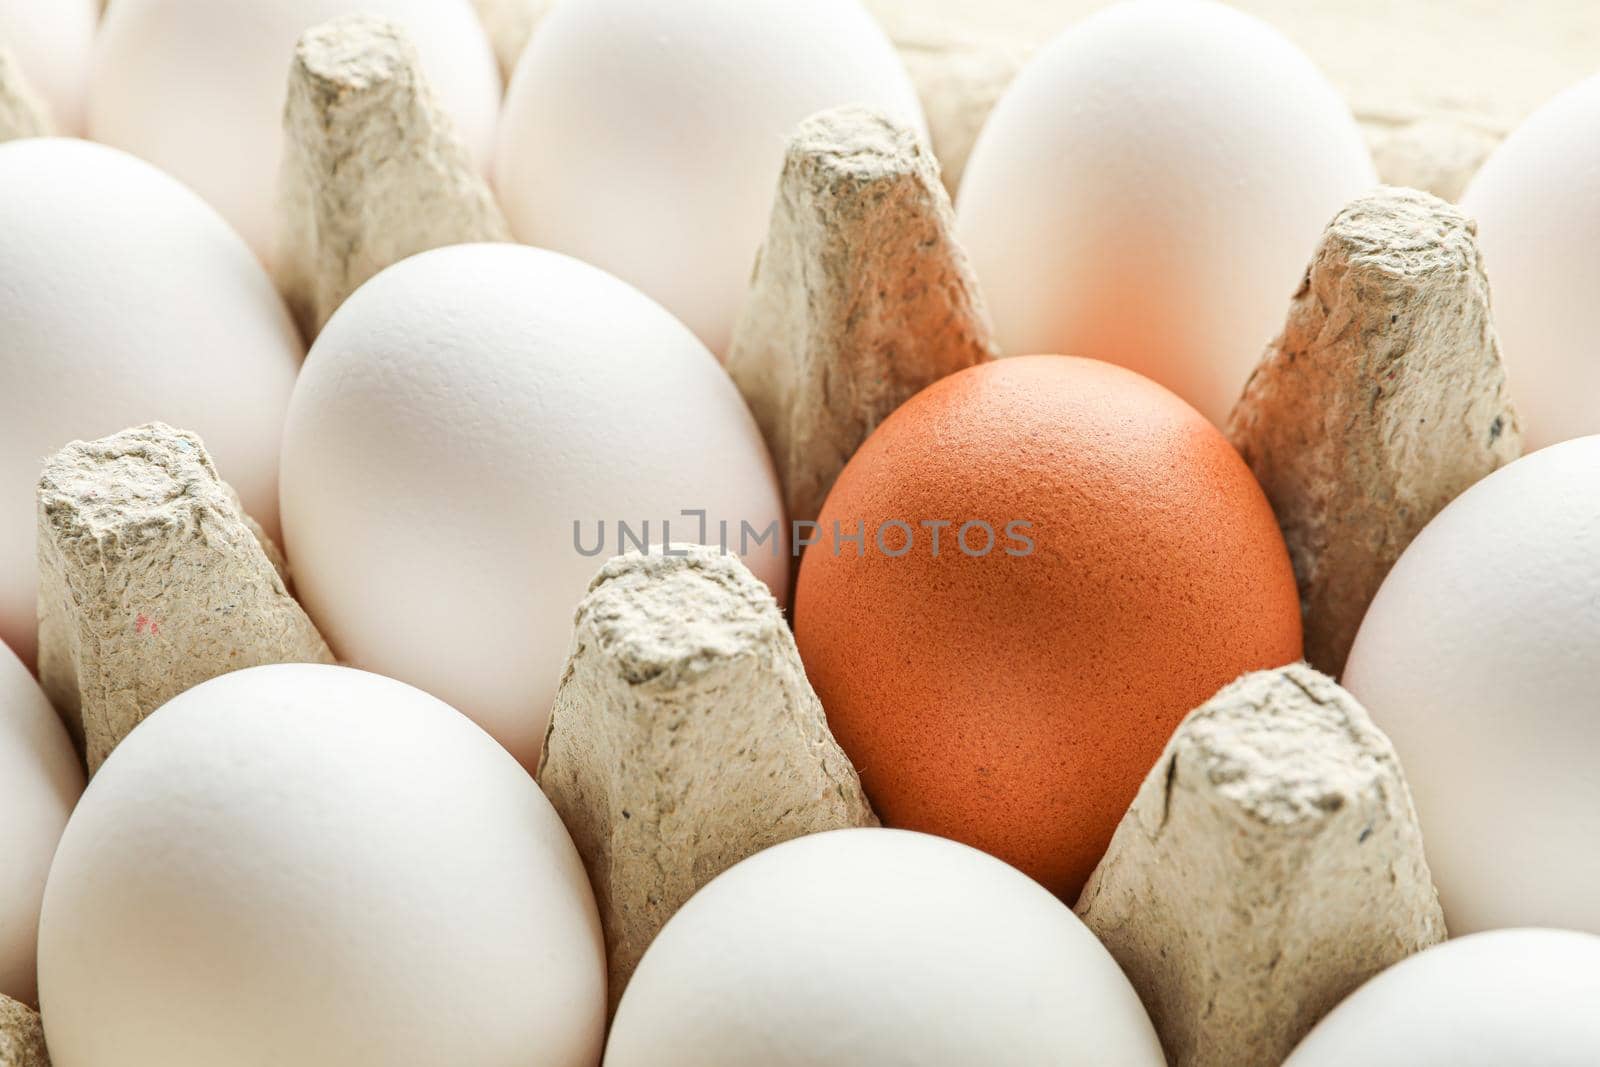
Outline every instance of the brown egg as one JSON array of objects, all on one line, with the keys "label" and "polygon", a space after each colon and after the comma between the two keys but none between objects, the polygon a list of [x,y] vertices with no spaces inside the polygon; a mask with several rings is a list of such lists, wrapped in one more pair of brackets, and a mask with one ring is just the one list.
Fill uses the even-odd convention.
[{"label": "brown egg", "polygon": [[795,602],[796,641],[836,737],[859,768],[866,791],[885,824],[949,836],[1008,860],[1069,901],[1077,895],[1142,781],[1181,718],[1243,672],[1294,662],[1301,654],[1300,614],[1292,568],[1268,502],[1243,461],[1211,423],[1169,391],[1130,371],[1092,360],[1034,355],[972,367],[924,390],[886,420],[845,468],[824,506],[817,543],[805,550]]}]

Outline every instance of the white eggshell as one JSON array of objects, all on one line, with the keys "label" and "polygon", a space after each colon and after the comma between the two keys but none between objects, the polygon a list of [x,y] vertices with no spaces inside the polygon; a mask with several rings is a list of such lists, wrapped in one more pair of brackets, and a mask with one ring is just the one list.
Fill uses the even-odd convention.
[{"label": "white eggshell", "polygon": [[36,485],[46,456],[74,439],[91,439],[156,419],[198,433],[250,514],[277,536],[277,456],[281,427],[303,348],[292,322],[260,264],[217,214],[176,181],[145,163],[110,148],[73,140],[31,139],[0,145],[0,431],[0,637],[31,663],[36,642]]},{"label": "white eggshell", "polygon": [[84,100],[89,73],[93,39],[99,15],[97,0],[5,0],[0,5],[0,50],[9,51],[18,63],[30,87],[44,99],[57,133],[78,134],[83,126]]},{"label": "white eggshell", "polygon": [[261,256],[270,258],[274,241],[286,85],[295,43],[304,31],[340,15],[364,12],[393,20],[409,31],[439,100],[467,149],[487,169],[500,99],[500,80],[492,49],[469,0],[118,0],[109,7],[99,39],[89,102],[89,136],[148,159],[188,183],[223,213]]},{"label": "white eggshell", "polygon": [[1463,195],[1462,207],[1476,219],[1512,396],[1521,416],[1526,446],[1531,450],[1574,437],[1600,432],[1600,348],[1593,312],[1595,294],[1600,291],[1600,212],[1600,75],[1563,92],[1533,114],[1491,155]]},{"label": "white eggshell", "polygon": [[1444,509],[1409,546],[1382,585],[1359,630],[1342,680],[1394,742],[1412,789],[1447,924],[1455,934],[1513,925],[1554,926],[1600,932],[1600,776],[1594,767],[1600,734],[1600,437],[1585,437],[1536,452],[1485,478]]},{"label": "white eggshell", "polygon": [[858,0],[585,0],[559,4],[541,21],[512,79],[500,132],[495,172],[498,191],[519,239],[592,262],[638,287],[678,316],[719,356],[725,352],[769,220],[787,137],[800,120],[829,107],[852,103],[872,107],[921,130],[924,122],[914,89],[891,43]]},{"label": "white eggshell", "polygon": [[1278,332],[1322,230],[1341,206],[1377,181],[1363,138],[1347,107],[1308,59],[1265,22],[1209,0],[1137,0],[1106,9],[1065,32],[1028,64],[993,112],[973,149],[959,194],[958,233],[976,268],[1005,354],[1060,353],[1093,357],[1127,366],[1167,386],[1219,423],[1224,421],[1264,348]]},{"label": "white eggshell", "polygon": [[1161,1048],[1140,1001],[1108,953],[1067,907],[1031,879],[992,857],[945,839],[895,829],[840,830],[787,842],[746,860],[713,880],[670,920],[647,952],[624,993],[608,1045],[605,1067],[831,1067],[837,1064],[1016,1067],[1062,1064],[1164,1065]]},{"label": "white eggshell", "polygon": [[1288,1067],[1502,1067],[1515,1064],[1543,1067],[1594,1067],[1600,1057],[1600,937],[1560,930],[1514,929],[1482,933],[1447,942],[1402,961],[1367,982],[1323,1019],[1284,1064]]},{"label": "white eggshell", "polygon": [[[699,520],[680,515],[687,508],[707,511],[706,543],[721,543],[720,520],[730,522],[729,549],[737,551],[741,519],[758,531],[782,521],[781,497],[760,432],[724,370],[687,329],[656,304],[606,273],[560,254],[514,245],[470,245],[436,250],[404,261],[361,287],[328,323],[309,356],[289,410],[282,460],[282,501],[287,547],[304,603],[342,659],[416,684],[467,712],[531,768],[538,757],[554,693],[571,641],[573,611],[605,558],[617,553],[619,519],[659,544],[667,521],[674,541],[701,541]],[[790,563],[781,539],[749,550],[744,560],[783,599]],[[603,521],[608,548],[594,556],[596,535]]]},{"label": "white eggshell", "polygon": [[64,727],[30,673],[7,647],[0,643],[0,994],[28,1003],[36,1002],[35,951],[39,912],[47,873],[59,838],[84,785],[84,773]]},{"label": "white eggshell", "polygon": [[582,863],[554,810],[528,774],[482,731],[447,705],[399,682],[342,667],[278,664],[224,675],[175,697],[134,730],[97,772],[65,831],[48,881],[40,930],[40,987],[46,1035],[56,1067],[207,1067],[246,1063],[328,1067],[499,1067],[509,1064],[593,1065],[603,1037],[605,990],[602,933]]}]

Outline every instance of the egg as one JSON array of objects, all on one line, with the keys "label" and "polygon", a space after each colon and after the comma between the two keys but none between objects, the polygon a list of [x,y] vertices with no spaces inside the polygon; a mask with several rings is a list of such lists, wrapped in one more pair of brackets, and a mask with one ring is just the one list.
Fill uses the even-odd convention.
[{"label": "egg", "polygon": [[1521,1063],[1543,1067],[1589,1067],[1600,1060],[1600,939],[1588,934],[1546,929],[1507,929],[1456,939],[1404,960],[1364,984],[1317,1025],[1285,1063],[1285,1067],[1492,1067]]},{"label": "egg", "polygon": [[35,954],[39,912],[48,869],[59,838],[84,785],[84,772],[63,725],[27,669],[7,647],[0,643],[0,814],[0,902],[0,995],[27,1003],[36,1003]]},{"label": "egg", "polygon": [[277,187],[288,76],[295,46],[302,32],[344,14],[366,13],[392,20],[409,32],[438,99],[473,158],[487,170],[500,100],[500,79],[492,49],[469,0],[118,0],[109,7],[99,38],[88,111],[89,136],[148,159],[187,183],[221,211],[262,257],[271,258],[277,226]]},{"label": "egg", "polygon": [[916,94],[892,45],[858,0],[674,0],[586,0],[559,4],[542,20],[515,72],[507,96],[495,164],[496,186],[513,228],[521,240],[585,259],[631,283],[675,313],[719,356],[725,352],[771,212],[787,138],[798,123],[815,112],[847,103],[871,107],[920,130],[924,125]]},{"label": "egg", "polygon": [[1573,437],[1600,432],[1600,373],[1590,308],[1600,277],[1593,250],[1600,239],[1600,204],[1595,201],[1595,180],[1600,171],[1600,78],[1599,74],[1562,93],[1535,112],[1492,153],[1463,195],[1462,207],[1476,219],[1511,391],[1522,419],[1526,447],[1530,450]]},{"label": "egg", "polygon": [[1011,862],[1068,900],[1076,896],[1179,719],[1241,674],[1295,661],[1302,651],[1297,592],[1286,549],[1262,490],[1220,432],[1170,392],[1123,368],[1086,359],[1041,355],[991,362],[951,376],[921,392],[886,420],[845,467],[822,509],[817,543],[805,548],[796,592],[795,630],[799,651],[837,739],[858,768],[869,799],[886,824],[952,837]]},{"label": "egg", "polygon": [[93,38],[100,11],[96,0],[8,0],[0,6],[0,50],[9,51],[19,65],[30,87],[43,98],[58,133],[74,134],[82,130],[85,92],[89,74]]},{"label": "egg", "polygon": [[257,260],[212,209],[172,178],[121,151],[74,140],[32,139],[0,144],[0,318],[6,343],[0,346],[0,637],[30,663],[36,646],[36,487],[46,456],[74,439],[92,439],[157,419],[198,433],[250,514],[275,536],[278,528],[277,461],[281,427],[303,349],[290,317]]},{"label": "egg", "polygon": [[970,848],[923,834],[857,828],[799,838],[759,853],[712,880],[671,919],[648,950],[623,995],[607,1050],[605,1067],[830,1067],[837,1064],[916,1064],[920,1067],[1034,1067],[1041,1064],[1096,1063],[1149,1067],[1166,1063],[1142,1004],[1108,953],[1072,912],[1019,872]]},{"label": "egg", "polygon": [[1308,59],[1266,23],[1211,0],[1139,0],[1112,6],[1066,31],[1031,61],[997,105],[974,146],[960,189],[957,230],[985,291],[1001,348],[1008,354],[1057,350],[1117,362],[1166,385],[1220,426],[1265,347],[1282,327],[1288,305],[1324,227],[1344,204],[1377,181],[1362,135],[1346,106]]},{"label": "egg", "polygon": [[341,659],[414,683],[468,713],[531,768],[538,757],[555,690],[571,640],[573,610],[606,557],[641,547],[659,551],[663,541],[698,541],[738,551],[781,600],[787,597],[789,563],[777,480],[759,431],[727,373],[685,327],[647,297],[602,271],[556,253],[511,245],[470,245],[436,250],[404,261],[368,282],[333,316],[314,346],[295,391],[284,435],[281,493],[287,546],[303,601]]},{"label": "egg", "polygon": [[221,676],[175,697],[137,727],[100,768],[67,826],[46,885],[39,941],[41,1006],[50,1053],[58,1067],[207,1067],[248,1061],[312,1067],[500,1067],[505,1064],[592,1065],[599,1057],[605,1010],[603,947],[597,912],[578,854],[550,804],[527,773],[481,730],[442,702],[399,682],[347,668],[301,664],[260,667]]},{"label": "egg", "polygon": [[1406,549],[1379,589],[1356,635],[1343,681],[1392,739],[1410,782],[1447,925],[1456,934],[1514,925],[1548,925],[1600,932],[1600,787],[1592,762],[1600,743],[1595,667],[1600,638],[1600,435],[1541,449],[1486,477],[1442,510]]}]

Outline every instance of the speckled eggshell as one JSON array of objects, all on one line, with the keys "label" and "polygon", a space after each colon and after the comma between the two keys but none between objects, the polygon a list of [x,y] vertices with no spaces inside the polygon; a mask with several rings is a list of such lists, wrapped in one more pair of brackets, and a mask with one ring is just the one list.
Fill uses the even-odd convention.
[{"label": "speckled eggshell", "polygon": [[[283,438],[282,499],[286,544],[303,602],[341,659],[414,683],[471,715],[531,768],[538,758],[557,684],[571,643],[573,611],[605,559],[619,552],[619,519],[638,537],[646,520],[656,551],[669,524],[672,540],[722,544],[720,522],[728,521],[730,551],[737,550],[742,521],[758,532],[782,524],[783,510],[772,465],[755,422],[722,367],[682,324],[639,292],[596,268],[556,253],[513,245],[470,245],[436,250],[404,261],[368,282],[341,307],[316,341],[297,385]],[[788,593],[787,539],[780,528],[762,547],[750,544],[745,560],[782,601]],[[705,529],[683,511],[705,510]]]},{"label": "speckled eggshell", "polygon": [[859,0],[585,0],[558,5],[541,21],[512,79],[500,132],[494,176],[499,194],[518,238],[592,262],[638,287],[677,315],[720,357],[728,344],[771,213],[787,139],[799,121],[827,107],[859,103],[922,129],[921,105],[894,48]]},{"label": "speckled eggshell", "polygon": [[669,921],[646,954],[621,1000],[607,1052],[605,1067],[834,1067],[845,1064],[933,1067],[1040,1067],[1047,1064],[1114,1064],[1120,1067],[1159,1067],[1166,1062],[1142,1004],[1109,954],[1071,911],[1017,871],[971,848],[926,835],[881,829],[853,829],[802,837],[759,853],[712,880]]},{"label": "speckled eggshell", "polygon": [[197,433],[251,515],[277,536],[277,460],[281,427],[304,348],[286,310],[259,262],[213,210],[173,178],[122,152],[78,140],[30,139],[0,145],[0,409],[0,637],[31,664],[36,644],[36,487],[46,456],[74,439],[92,439],[156,419]]},{"label": "speckled eggshell", "polygon": [[1502,1067],[1513,1064],[1543,1067],[1593,1067],[1600,1059],[1600,937],[1558,929],[1505,929],[1458,938],[1401,961],[1361,986],[1318,1024],[1285,1063],[1285,1067]]},{"label": "speckled eggshell", "polygon": [[1355,639],[1342,681],[1390,737],[1406,770],[1448,928],[1454,935],[1516,925],[1556,926],[1600,933],[1600,779],[1596,769],[1600,730],[1600,435],[1543,448],[1489,475],[1442,510],[1411,543],[1380,586]]},{"label": "speckled eggshell", "polygon": [[84,785],[84,772],[63,725],[27,669],[7,647],[0,643],[0,858],[0,994],[26,1003],[36,1003],[36,934],[46,875],[60,835]]},{"label": "speckled eggshell", "polygon": [[1477,219],[1485,269],[1492,287],[1495,325],[1500,337],[1509,383],[1521,420],[1528,450],[1600,431],[1600,360],[1597,355],[1593,300],[1600,287],[1600,197],[1596,197],[1596,179],[1600,172],[1600,78],[1599,74],[1563,92],[1535,112],[1495,150],[1463,194],[1462,208]]},{"label": "speckled eggshell", "polygon": [[260,256],[270,257],[274,243],[284,108],[293,49],[302,32],[338,16],[361,12],[393,20],[410,32],[432,86],[462,141],[479,164],[487,168],[500,101],[500,79],[492,49],[469,0],[117,0],[109,8],[99,36],[89,102],[88,135],[152,161],[196,189],[228,218]]},{"label": "speckled eggshell", "polygon": [[40,986],[45,1032],[55,1067],[211,1067],[243,1063],[327,1067],[501,1067],[511,1064],[593,1067],[603,1040],[605,985],[602,932],[581,860],[554,810],[530,776],[480,729],[450,707],[405,684],[346,668],[303,664],[260,667],[221,676],[175,697],[138,726],[99,769],[67,827],[49,876],[40,928]]},{"label": "speckled eggshell", "polygon": [[[1289,559],[1268,503],[1240,457],[1212,425],[1170,392],[1127,370],[1086,359],[1036,355],[971,368],[924,390],[886,420],[848,464],[822,508],[823,539],[804,554],[796,595],[795,638],[838,741],[859,769],[868,796],[886,824],[951,836],[1013,863],[1068,900],[1074,899],[1178,720],[1244,672],[1290,663],[1301,655],[1300,612]],[[918,528],[910,552],[893,558],[874,543],[879,525],[892,519]],[[955,538],[968,520],[989,522],[997,534],[989,555],[967,555]],[[834,522],[847,533],[860,521],[867,527],[867,551],[830,541]],[[1031,522],[1032,552],[1007,535],[1012,521]],[[926,522],[948,521],[936,556]],[[891,552],[903,548],[904,536],[891,527],[882,540]],[[974,527],[967,542],[976,553],[988,539]]]},{"label": "speckled eggshell", "polygon": [[974,147],[958,195],[958,233],[985,291],[1001,347],[1005,353],[1066,352],[1117,362],[1162,383],[1220,425],[1266,346],[1282,327],[1286,309],[1325,226],[1345,203],[1377,182],[1361,132],[1342,99],[1306,56],[1266,22],[1210,0],[1134,0],[1109,7],[1070,28],[1031,60],[996,107]]},{"label": "speckled eggshell", "polygon": [[100,12],[97,0],[7,0],[0,4],[0,49],[9,51],[17,61],[30,87],[40,94],[49,109],[56,131],[65,135],[77,134],[83,127],[85,94],[89,76],[92,43]]}]

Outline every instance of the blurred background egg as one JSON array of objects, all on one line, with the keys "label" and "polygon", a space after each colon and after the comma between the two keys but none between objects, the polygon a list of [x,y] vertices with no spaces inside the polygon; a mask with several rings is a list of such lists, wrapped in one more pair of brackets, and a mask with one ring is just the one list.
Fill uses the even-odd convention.
[{"label": "blurred background egg", "polygon": [[[669,521],[673,540],[722,544],[721,521],[731,524],[727,543],[736,551],[742,521],[758,532],[783,521],[781,500],[765,443],[731,380],[698,339],[658,305],[606,273],[563,255],[515,245],[467,245],[417,255],[379,275],[355,293],[320,334],[297,385],[285,430],[282,496],[286,545],[304,603],[341,659],[414,683],[468,713],[530,767],[538,757],[554,692],[570,645],[573,610],[606,557],[619,553],[619,521],[660,543]],[[783,602],[788,592],[787,539],[781,530],[744,559]],[[706,511],[705,533],[684,510]]]},{"label": "blurred background egg", "polygon": [[[883,422],[843,471],[821,511],[822,540],[804,552],[796,594],[795,639],[834,733],[859,770],[870,800],[886,824],[953,837],[1011,862],[1069,900],[1075,897],[1179,719],[1244,672],[1290,663],[1301,655],[1300,611],[1287,551],[1262,490],[1219,431],[1169,391],[1125,369],[1088,359],[1038,356],[997,361],[961,372],[924,390]],[[865,551],[831,540],[835,523],[846,534],[865,524]],[[946,522],[936,548],[930,522]],[[1016,522],[1029,545],[1008,533]]]},{"label": "blurred background egg", "polygon": [[1510,928],[1456,939],[1404,960],[1364,984],[1318,1024],[1285,1063],[1287,1067],[1502,1067],[1515,1064],[1543,1067],[1592,1067],[1600,1056],[1600,936],[1558,930]]},{"label": "blurred background egg", "polygon": [[261,257],[270,258],[275,235],[278,179],[288,75],[295,45],[302,32],[342,14],[364,12],[392,20],[410,32],[438,98],[463,143],[486,169],[500,100],[500,80],[492,49],[469,0],[118,0],[109,7],[98,41],[89,107],[89,136],[150,160],[190,185],[223,213]]},{"label": "blurred background egg", "polygon": [[1600,349],[1592,316],[1593,297],[1600,291],[1600,185],[1600,75],[1563,92],[1533,114],[1492,153],[1463,196],[1462,207],[1476,219],[1512,396],[1521,416],[1526,446],[1530,450],[1573,437],[1600,432]]},{"label": "blurred background egg", "polygon": [[606,1053],[606,1067],[747,1067],[754,1064],[819,1067],[841,1064],[916,1064],[920,1067],[1036,1067],[1043,1064],[1094,1063],[1155,1067],[1165,1062],[1144,1008],[1107,951],[1067,908],[1017,871],[968,847],[929,836],[884,829],[857,829],[799,838],[759,853],[716,877],[669,921],[643,958],[621,1001]]},{"label": "blurred background egg", "polygon": [[247,1062],[317,1067],[495,1067],[524,1063],[588,1067],[599,1059],[605,1011],[605,975],[598,915],[580,859],[556,813],[529,775],[481,730],[442,702],[390,679],[336,666],[277,665],[230,673],[182,693],[141,723],[100,767],[68,825],[49,876],[40,928],[40,1005],[52,1058],[62,1067],[209,1067]]},{"label": "blurred background egg", "polygon": [[1325,225],[1342,205],[1377,181],[1361,133],[1345,104],[1306,57],[1263,21],[1209,0],[1135,0],[1103,10],[1066,31],[1028,64],[989,117],[967,164],[958,204],[958,234],[974,263],[1005,353],[1068,352],[1123,364],[1172,389],[1218,425],[1225,419],[1264,348],[1282,327],[1286,309]]},{"label": "blurred background egg", "polygon": [[93,38],[100,12],[97,0],[7,0],[0,4],[0,50],[8,51],[19,65],[28,85],[43,98],[58,133],[75,135],[83,130],[84,100],[88,81]]},{"label": "blurred background egg", "polygon": [[1355,640],[1342,680],[1392,740],[1407,773],[1448,927],[1456,934],[1514,925],[1560,926],[1600,933],[1600,778],[1593,765],[1600,748],[1600,689],[1596,673],[1600,622],[1600,437],[1590,436],[1542,449],[1486,477],[1440,512],[1407,548],[1376,594]]},{"label": "blurred background egg", "polygon": [[673,0],[567,0],[541,21],[511,81],[494,169],[499,195],[519,239],[592,262],[639,288],[679,317],[720,357],[727,346],[767,226],[788,135],[801,120],[824,108],[850,103],[871,107],[921,129],[920,103],[894,48],[858,0]]},{"label": "blurred background egg", "polygon": [[0,637],[31,664],[36,643],[36,487],[46,456],[74,439],[91,439],[156,419],[198,433],[248,512],[276,538],[278,528],[277,473],[280,432],[303,349],[293,323],[259,262],[214,211],[176,181],[145,163],[110,148],[73,140],[29,139],[0,145],[0,415]]},{"label": "blurred background egg", "polygon": [[39,912],[47,873],[60,835],[84,785],[83,769],[61,722],[25,666],[0,643],[0,858],[0,972],[0,994],[26,1003],[36,1003],[35,951]]}]

